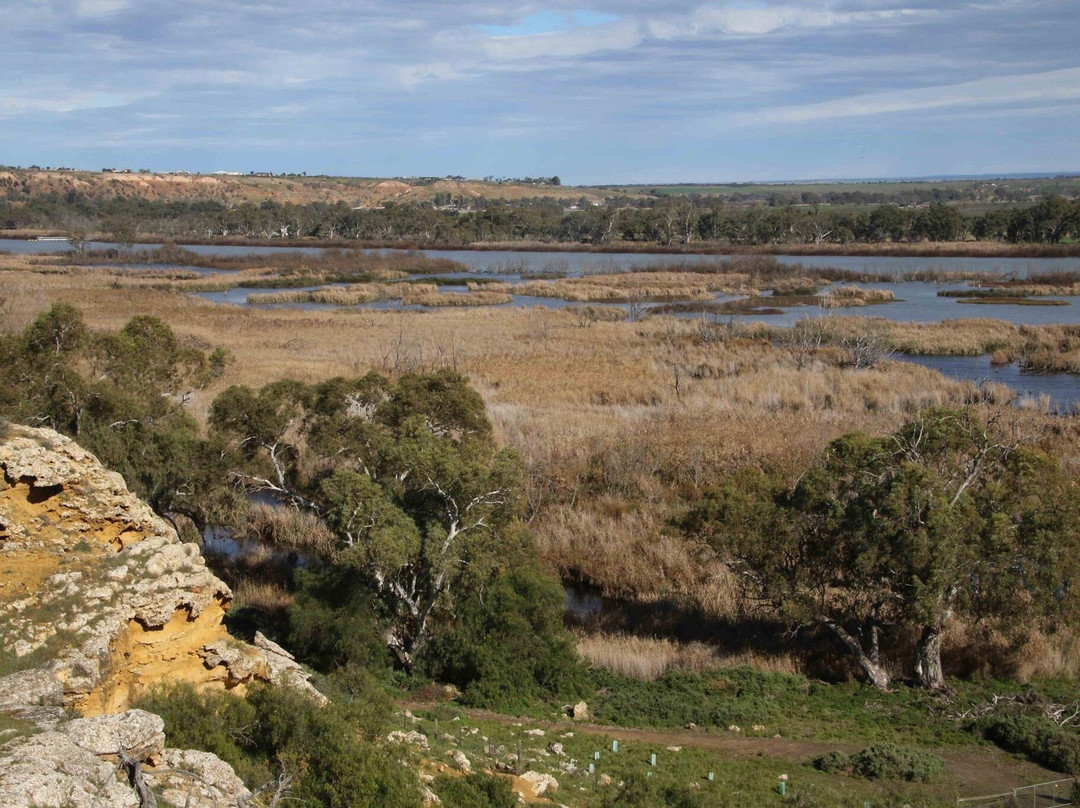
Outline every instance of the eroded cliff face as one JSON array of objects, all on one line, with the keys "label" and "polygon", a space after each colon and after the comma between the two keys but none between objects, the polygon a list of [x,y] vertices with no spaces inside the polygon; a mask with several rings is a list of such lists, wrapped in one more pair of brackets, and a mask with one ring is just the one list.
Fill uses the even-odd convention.
[{"label": "eroded cliff face", "polygon": [[86,716],[123,711],[146,689],[161,681],[184,681],[194,685],[242,691],[250,681],[288,681],[302,687],[306,683],[300,668],[280,649],[265,641],[258,648],[232,639],[221,622],[232,598],[229,588],[208,570],[197,545],[180,542],[173,528],[128,491],[122,477],[103,468],[95,458],[72,441],[52,431],[12,426],[0,441],[0,643],[7,653],[42,666],[63,685],[63,706]]},{"label": "eroded cliff face", "polygon": [[[147,767],[148,783],[191,806],[242,804],[247,792],[228,766],[207,753],[166,749],[159,717],[129,709],[132,701],[158,683],[177,682],[238,692],[256,681],[298,687],[315,700],[323,700],[291,655],[259,634],[252,645],[231,638],[222,622],[232,596],[228,587],[208,570],[197,546],[181,542],[172,527],[128,491],[122,477],[104,469],[93,455],[54,431],[13,426],[0,429],[0,649],[6,669],[19,671],[0,678],[0,713],[12,716],[31,731],[7,741],[0,730],[0,805],[140,805],[122,770],[125,756]],[[174,769],[185,770],[186,785],[169,779]],[[192,780],[191,769],[203,772]]]}]

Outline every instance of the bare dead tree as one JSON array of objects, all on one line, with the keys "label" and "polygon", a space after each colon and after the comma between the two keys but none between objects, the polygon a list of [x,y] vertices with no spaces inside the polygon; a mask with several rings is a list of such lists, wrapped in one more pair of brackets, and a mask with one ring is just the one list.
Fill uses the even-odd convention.
[{"label": "bare dead tree", "polygon": [[869,369],[892,357],[895,352],[891,344],[885,336],[877,331],[868,331],[842,338],[839,344],[847,353],[845,364],[856,369]]},{"label": "bare dead tree", "polygon": [[807,317],[800,320],[791,327],[782,333],[778,341],[781,345],[789,350],[798,368],[802,369],[809,363],[819,350],[832,342],[831,324],[826,317]]},{"label": "bare dead tree", "polygon": [[129,783],[136,793],[140,808],[157,808],[157,800],[145,778],[142,768],[142,762],[122,750],[118,752],[120,768],[126,773]]},{"label": "bare dead tree", "polygon": [[285,800],[297,800],[289,794],[296,786],[296,776],[294,772],[283,770],[276,779],[270,780],[260,786],[246,799],[241,798],[238,802],[238,808],[246,808],[253,805],[252,801],[264,794],[269,794],[269,799],[264,804],[269,808],[278,808]]},{"label": "bare dead tree", "polygon": [[635,292],[631,294],[629,300],[627,322],[638,322],[644,319],[648,316],[649,308],[641,295]]}]

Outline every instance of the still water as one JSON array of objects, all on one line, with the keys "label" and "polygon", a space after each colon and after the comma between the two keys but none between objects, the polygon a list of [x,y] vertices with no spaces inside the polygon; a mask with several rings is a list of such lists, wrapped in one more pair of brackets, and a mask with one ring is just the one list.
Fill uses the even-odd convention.
[{"label": "still water", "polygon": [[1076,413],[1080,404],[1080,378],[1072,374],[1047,374],[1025,373],[1017,364],[997,365],[991,364],[989,355],[972,357],[950,356],[899,356],[895,358],[936,370],[948,378],[977,383],[996,382],[1009,386],[1018,396],[1017,404],[1060,413]]},{"label": "still water", "polygon": [[[550,251],[542,252],[453,250],[419,250],[430,258],[444,258],[460,262],[475,271],[488,272],[509,269],[515,273],[528,272],[561,271],[573,274],[625,270],[637,267],[717,261],[730,256],[683,253],[594,253]],[[1010,258],[851,256],[793,256],[777,255],[777,260],[784,263],[886,274],[901,274],[918,271],[959,271],[1027,277],[1049,272],[1080,270],[1080,258]],[[322,253],[324,249],[316,247],[274,247],[215,245],[178,245],[196,254],[228,256],[255,254],[296,253],[314,255]],[[38,242],[15,239],[0,239],[0,250],[18,254],[39,254],[60,253],[72,249],[65,242]],[[96,250],[115,248],[116,244],[94,241],[88,248]],[[137,250],[151,250],[160,244],[135,245]]]}]

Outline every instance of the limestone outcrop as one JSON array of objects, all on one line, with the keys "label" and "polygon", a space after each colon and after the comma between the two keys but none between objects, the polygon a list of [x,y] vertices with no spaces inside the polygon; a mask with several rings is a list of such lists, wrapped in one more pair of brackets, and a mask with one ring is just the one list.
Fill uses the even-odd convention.
[{"label": "limestone outcrop", "polygon": [[0,425],[0,658],[13,673],[0,678],[0,711],[11,725],[0,730],[0,806],[140,806],[131,771],[137,766],[146,785],[172,804],[195,808],[245,805],[251,795],[230,766],[208,752],[168,749],[161,717],[129,706],[145,690],[163,682],[186,682],[198,688],[229,689],[239,694],[252,683],[265,682],[298,688],[317,700],[324,700],[289,653],[260,634],[252,645],[230,637],[222,621],[233,597],[228,587],[207,568],[198,546],[181,542],[172,526],[131,493],[120,476],[103,468],[96,458],[68,438],[49,430]]},{"label": "limestone outcrop", "polygon": [[240,691],[252,681],[283,683],[312,690],[300,666],[281,648],[262,637],[256,647],[231,638],[221,621],[232,599],[230,589],[207,568],[198,546],[180,541],[174,528],[128,491],[122,477],[103,468],[94,456],[55,431],[12,426],[0,441],[0,554],[6,574],[0,577],[0,648],[18,658],[39,662],[30,675],[38,688],[52,689],[41,676],[43,671],[61,684],[61,706],[85,715],[120,712],[147,687],[166,680]]},{"label": "limestone outcrop", "polygon": [[131,710],[119,714],[66,721],[53,730],[16,737],[0,746],[0,806],[36,806],[40,808],[140,808],[140,801],[124,762],[137,762],[145,784],[171,804],[199,808],[242,806],[251,794],[229,765],[207,752],[166,749],[161,717],[139,710]]}]

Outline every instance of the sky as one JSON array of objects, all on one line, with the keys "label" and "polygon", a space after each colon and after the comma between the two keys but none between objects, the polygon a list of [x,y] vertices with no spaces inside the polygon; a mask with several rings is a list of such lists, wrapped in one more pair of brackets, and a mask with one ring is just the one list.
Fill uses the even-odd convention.
[{"label": "sky", "polygon": [[752,181],[1080,171],[1080,0],[740,0],[702,3],[677,0],[452,0],[0,0],[0,164],[165,170],[298,172],[355,176],[560,176],[566,184]]}]

